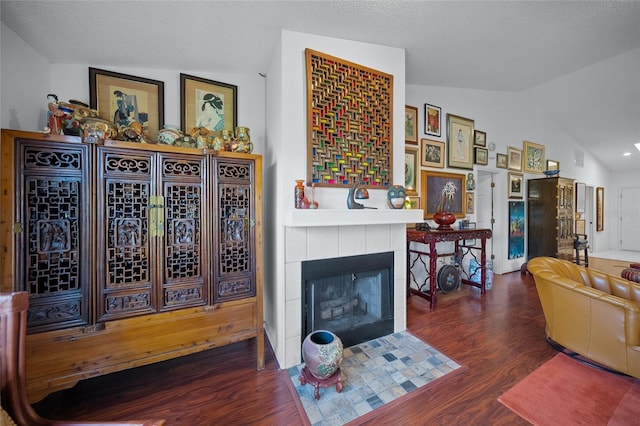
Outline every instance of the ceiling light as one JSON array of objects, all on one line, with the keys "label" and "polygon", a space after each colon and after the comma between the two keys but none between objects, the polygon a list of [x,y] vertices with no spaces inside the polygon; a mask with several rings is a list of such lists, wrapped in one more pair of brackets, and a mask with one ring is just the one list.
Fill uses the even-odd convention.
[{"label": "ceiling light", "polygon": [[631,152],[627,152],[623,153],[623,156],[627,157],[625,156],[631,156]]},{"label": "ceiling light", "polygon": [[640,143],[635,143],[637,144],[634,144],[636,148],[640,151]]}]

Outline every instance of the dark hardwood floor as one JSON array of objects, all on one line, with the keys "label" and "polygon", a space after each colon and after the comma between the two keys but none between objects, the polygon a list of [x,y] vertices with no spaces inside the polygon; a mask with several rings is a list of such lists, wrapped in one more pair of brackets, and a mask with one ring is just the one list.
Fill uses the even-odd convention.
[{"label": "dark hardwood floor", "polygon": [[[408,301],[408,329],[467,368],[462,372],[413,397],[390,409],[379,409],[380,414],[365,424],[404,425],[428,424],[523,425],[529,424],[496,401],[499,396],[556,353],[545,341],[544,321],[533,278],[514,273],[494,277],[493,288],[484,297],[467,286],[446,295],[439,295],[437,308],[432,312],[426,300],[413,296]],[[248,341],[156,364],[83,381],[72,389],[52,394],[33,406],[40,415],[53,419],[114,420],[164,418],[167,425],[261,424],[272,425],[298,425],[304,423],[287,384],[287,372],[279,369],[270,348],[266,352],[266,369],[256,372],[254,342]]]}]

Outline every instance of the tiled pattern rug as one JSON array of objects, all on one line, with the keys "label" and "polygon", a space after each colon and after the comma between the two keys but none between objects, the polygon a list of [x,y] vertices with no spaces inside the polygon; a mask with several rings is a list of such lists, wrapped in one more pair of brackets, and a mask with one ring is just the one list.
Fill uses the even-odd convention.
[{"label": "tiled pattern rug", "polygon": [[311,425],[343,425],[418,389],[439,378],[460,368],[459,364],[408,332],[404,331],[386,336],[344,349],[344,359],[341,366],[343,389],[342,393],[336,393],[335,386],[320,389],[320,400],[315,400],[313,395],[314,387],[308,384],[303,386],[298,379],[304,363],[288,369],[289,376]]}]

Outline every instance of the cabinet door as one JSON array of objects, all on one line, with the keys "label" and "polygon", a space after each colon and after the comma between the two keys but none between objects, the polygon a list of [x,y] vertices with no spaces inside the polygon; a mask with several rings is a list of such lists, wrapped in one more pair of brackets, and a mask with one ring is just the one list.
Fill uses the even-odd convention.
[{"label": "cabinet door", "polygon": [[99,146],[97,158],[97,280],[97,320],[102,321],[155,312],[157,308],[156,295],[153,285],[155,281],[157,250],[150,228],[150,214],[156,212],[155,200],[153,196],[156,192],[155,152],[129,150]]},{"label": "cabinet door", "polygon": [[39,141],[28,139],[15,139],[16,222],[23,230],[17,234],[16,290],[28,291],[30,297],[27,323],[29,332],[42,331],[87,324],[90,320],[90,266],[92,262],[90,239],[90,179],[88,173],[90,153],[89,146],[67,142]]},{"label": "cabinet door", "polygon": [[206,191],[207,164],[206,157],[197,155],[161,154],[158,160],[162,185],[162,198],[164,205],[164,225],[158,236],[158,240],[161,244],[159,258],[163,260],[160,267],[161,285],[159,286],[162,310],[174,309],[205,304],[208,299],[207,284],[209,280],[208,254],[204,235],[210,235],[208,221],[202,219],[208,217],[209,210],[203,200],[208,198]]},{"label": "cabinet door", "polygon": [[213,301],[218,302],[254,296],[256,292],[255,272],[255,210],[254,201],[255,197],[253,184],[254,178],[254,166],[251,160],[223,158],[214,159],[214,167],[216,183],[216,200],[214,221],[217,225],[213,254],[217,261],[215,267],[216,275],[213,292]]}]

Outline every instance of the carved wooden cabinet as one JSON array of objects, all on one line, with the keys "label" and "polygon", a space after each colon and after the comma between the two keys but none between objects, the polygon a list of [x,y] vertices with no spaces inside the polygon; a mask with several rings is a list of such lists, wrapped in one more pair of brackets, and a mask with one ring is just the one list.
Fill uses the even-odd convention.
[{"label": "carved wooden cabinet", "polygon": [[85,144],[78,138],[2,129],[0,235],[1,239],[2,291],[24,290],[30,293],[27,346],[27,378],[30,399],[35,402],[50,392],[75,385],[77,380],[171,358],[255,337],[258,368],[264,368],[263,337],[261,222],[261,156],[115,141],[97,145]]},{"label": "carved wooden cabinet", "polygon": [[547,178],[531,179],[527,181],[527,195],[528,259],[540,256],[549,256],[572,261],[574,257],[573,239],[574,231],[574,179],[559,177],[545,177]]}]

